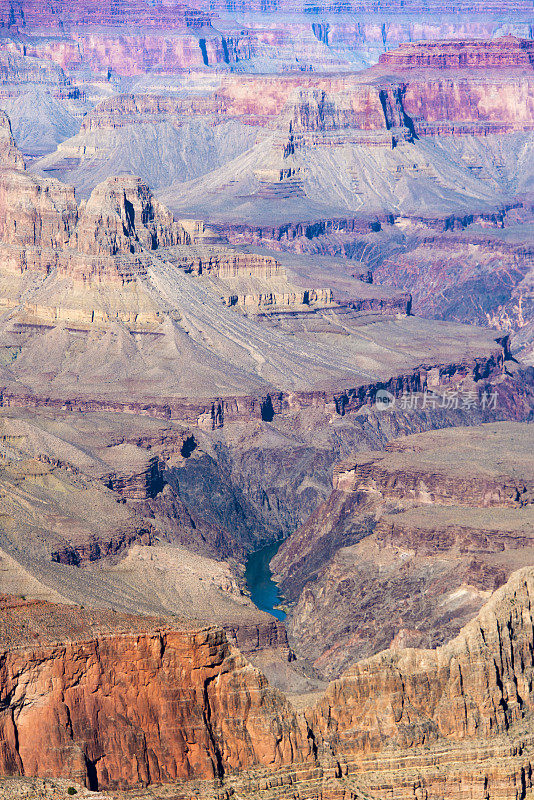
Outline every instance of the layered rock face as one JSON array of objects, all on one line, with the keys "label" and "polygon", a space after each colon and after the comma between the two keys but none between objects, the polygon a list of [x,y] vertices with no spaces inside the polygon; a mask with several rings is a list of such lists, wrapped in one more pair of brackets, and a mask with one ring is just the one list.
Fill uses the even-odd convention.
[{"label": "layered rock face", "polygon": [[[524,3],[513,3],[510,8],[469,5],[459,15],[438,4],[432,9],[415,5],[410,9],[396,5],[372,4],[345,7],[335,4],[312,6],[273,4],[245,6],[239,3],[204,4],[203,9],[174,3],[151,3],[141,0],[118,5],[110,0],[103,5],[85,2],[65,3],[11,2],[4,0],[1,19],[6,36],[5,49],[23,56],[51,61],[67,70],[78,71],[84,66],[106,76],[108,69],[120,75],[138,75],[153,71],[175,74],[189,68],[212,68],[226,70],[233,65],[256,72],[293,72],[351,70],[354,63],[366,65],[373,63],[384,50],[406,41],[459,37],[490,38],[511,20],[522,35],[528,35],[530,18]],[[356,22],[350,17],[351,12],[361,15]],[[250,13],[245,23],[242,13]],[[220,17],[213,12],[217,10],[224,12]],[[47,31],[54,31],[54,37],[47,36]],[[131,25],[139,25],[134,33]]]},{"label": "layered rock face", "polygon": [[25,169],[25,164],[22,155],[16,147],[12,133],[10,122],[8,117],[3,111],[0,116],[0,161],[5,168],[21,169]]},{"label": "layered rock face", "polygon": [[[228,249],[221,245],[215,246],[173,247],[164,255],[190,274],[198,277],[203,285],[207,286],[220,296],[226,306],[239,308],[251,313],[268,313],[272,316],[278,312],[296,314],[340,305],[334,300],[333,291],[328,288],[308,289],[295,285],[288,277],[286,270],[279,261],[271,257],[255,253],[241,253]],[[183,226],[188,227],[185,220]]]},{"label": "layered rock face", "polygon": [[[509,331],[528,333],[532,317],[532,276],[533,254],[528,231],[531,214],[528,203],[522,203],[502,217],[501,232],[496,235],[479,229],[476,233],[468,230],[427,236],[415,236],[404,250],[386,258],[376,267],[375,278],[382,284],[410,289],[412,295],[414,312],[430,316],[497,325]],[[514,240],[509,239],[507,228],[517,224]],[[529,349],[523,345],[525,359],[529,362]],[[480,171],[482,167],[473,162],[473,170]],[[442,297],[437,301],[438,287]]]},{"label": "layered rock face", "polygon": [[513,36],[508,36],[491,41],[483,42],[472,41],[430,42],[418,44],[403,44],[396,50],[380,55],[379,65],[402,69],[411,68],[452,69],[500,69],[505,68],[524,69],[530,72],[534,67],[534,45],[531,41],[519,39]]},{"label": "layered rock face", "polygon": [[[533,667],[530,651],[531,625],[529,608],[533,589],[530,569],[515,574],[507,586],[497,592],[475,620],[469,623],[453,641],[435,651],[407,650],[385,652],[350,669],[340,680],[333,683],[314,711],[314,723],[334,749],[363,782],[391,784],[388,770],[406,769],[409,758],[418,759],[421,772],[421,788],[431,796],[447,785],[447,772],[440,778],[436,775],[424,776],[433,756],[427,761],[418,746],[461,741],[464,754],[469,758],[470,739],[477,748],[502,733],[514,737],[514,724],[531,715],[530,675]],[[488,796],[500,796],[498,774],[493,778],[489,762],[486,778]],[[453,750],[445,759],[461,759],[460,748]],[[530,766],[527,756],[524,779],[530,786]],[[457,778],[451,775],[451,792],[457,792]],[[404,797],[408,786],[396,788],[399,797]],[[383,762],[374,755],[384,752]],[[384,751],[387,743],[392,759]]]},{"label": "layered rock face", "polygon": [[[473,66],[410,69],[386,63],[356,75],[256,76],[224,76],[216,87],[191,83],[187,96],[122,94],[105,100],[86,116],[81,133],[61,145],[58,152],[40,162],[38,168],[72,181],[85,194],[97,181],[89,176],[129,167],[160,188],[160,198],[181,217],[186,216],[217,222],[228,236],[242,235],[246,225],[248,235],[277,243],[303,237],[310,239],[329,229],[338,232],[377,232],[402,215],[446,229],[452,216],[474,220],[491,210],[498,218],[502,208],[529,190],[533,122],[532,71],[522,63],[529,41],[517,39],[513,48],[505,36],[487,44],[488,58]],[[194,137],[197,157],[193,171],[183,165],[183,151]],[[516,65],[499,71],[490,65],[502,49],[504,62]],[[161,150],[170,152],[164,169],[160,157]],[[454,49],[454,43],[440,43],[444,53]],[[231,141],[231,152],[224,156],[225,141]],[[307,247],[305,240],[294,243],[294,249]],[[500,136],[510,136],[504,148]],[[483,42],[476,46],[484,54]]]},{"label": "layered rock face", "polygon": [[[221,0],[212,7],[230,11],[234,10],[242,12],[246,10],[267,11],[285,10],[290,11],[305,10],[309,13],[316,13],[326,11],[341,13],[351,12],[360,13],[383,11],[392,13],[407,12],[450,12],[450,7],[438,0],[425,4],[415,0],[408,2],[404,0],[390,0],[379,4],[363,2],[352,2],[346,5],[339,3],[319,3],[307,6],[300,3],[275,1],[262,6],[259,2],[253,2],[251,6],[233,2],[233,0]],[[455,9],[463,13],[473,11],[491,13],[502,9],[508,12],[519,11],[531,11],[526,0],[506,0],[502,5],[496,2],[474,3],[458,3]]]},{"label": "layered rock face", "polygon": [[378,92],[368,87],[362,87],[359,93],[333,94],[327,95],[326,91],[311,90],[307,93],[303,92],[297,97],[291,122],[291,129],[297,131],[324,131],[348,128],[358,128],[364,130],[372,130],[403,126],[403,121],[399,107],[401,97],[396,97],[394,89]]},{"label": "layered rock face", "polygon": [[389,646],[407,644],[437,646],[456,634],[460,627],[473,616],[492,590],[503,584],[512,570],[532,562],[533,483],[521,437],[530,438],[530,428],[500,425],[419,435],[386,445],[386,451],[379,455],[359,454],[351,467],[341,465],[334,470],[334,490],[328,501],[313,514],[303,528],[291,536],[272,563],[288,596],[298,598],[289,626],[296,650],[312,660],[315,667],[331,677],[353,660]]},{"label": "layered rock face", "polygon": [[[291,100],[289,108],[292,112],[288,120],[297,131],[360,129],[364,131],[410,126],[409,118],[413,117],[417,133],[423,135],[431,133],[424,124],[438,120],[461,123],[473,119],[464,115],[476,113],[491,123],[492,117],[500,114],[500,123],[522,131],[533,115],[526,93],[533,68],[530,59],[530,41],[504,37],[493,41],[477,43],[469,52],[473,51],[473,63],[457,58],[457,63],[449,63],[449,55],[461,50],[460,44],[444,42],[406,46],[391,51],[383,56],[378,66],[361,75],[326,78],[310,75],[274,79],[270,76],[222,79],[220,88],[210,95],[205,93],[179,99],[167,97],[121,95],[102,102],[83,122],[82,132],[120,128],[130,124],[145,124],[170,120],[177,124],[185,124],[184,116],[212,114],[219,123],[223,117],[239,118],[248,124],[272,126],[274,117]],[[509,70],[497,79],[494,72],[500,59]],[[415,74],[410,71],[410,58],[421,69]],[[514,92],[514,97],[507,100],[509,90]],[[439,77],[439,69],[448,74]]]},{"label": "layered rock face", "polygon": [[[456,642],[445,644],[516,568],[533,563],[531,441],[528,425],[441,438],[395,443],[385,454],[376,452],[388,439],[422,429],[506,417],[532,417],[532,373],[519,370],[501,333],[411,318],[409,293],[375,287],[366,260],[382,227],[390,227],[397,246],[416,228],[463,227],[464,217],[449,210],[464,203],[466,224],[500,224],[505,212],[473,211],[472,197],[491,205],[513,169],[518,176],[527,160],[532,117],[530,43],[481,44],[465,69],[460,46],[444,46],[445,74],[431,54],[419,70],[387,63],[362,76],[207,80],[194,74],[167,79],[184,68],[256,64],[293,36],[265,28],[260,45],[243,21],[227,35],[211,27],[211,13],[193,12],[170,3],[10,3],[3,42],[14,64],[40,56],[76,72],[93,99],[117,88],[151,93],[111,97],[86,117],[81,136],[47,164],[64,175],[72,165],[102,180],[131,142],[163,172],[179,151],[218,170],[203,183],[175,188],[186,222],[177,222],[140,177],[108,177],[78,206],[72,188],[28,175],[5,120],[0,126],[4,212],[0,261],[0,456],[0,589],[55,600],[57,604],[0,601],[0,772],[65,776],[96,790],[134,788],[139,797],[336,800],[390,796],[396,800],[475,796],[496,800],[513,792],[523,800],[532,781],[531,697],[532,669],[531,570],[521,573]],[[233,559],[298,526],[328,493],[332,462],[363,446],[374,450],[336,470],[334,493],[279,555],[293,607],[289,623],[300,657],[327,678],[371,653],[300,715],[227,642],[267,662],[279,650],[273,671],[290,683],[294,655],[283,628],[250,606]],[[332,44],[344,36],[308,10],[299,23],[294,69],[340,65]],[[326,246],[368,236],[349,268],[261,252],[253,246],[271,236],[308,257],[314,239]],[[504,139],[495,160],[496,177],[484,181],[461,162],[479,146],[468,137],[508,131],[523,149],[522,162]],[[395,33],[373,15],[352,29],[384,46]],[[398,218],[411,201],[443,210],[430,222]],[[128,619],[112,611],[81,613],[78,604],[163,615],[164,621]],[[213,161],[203,133],[213,123],[220,149]],[[394,409],[382,412],[375,403],[381,389],[398,400]],[[219,203],[220,227],[205,232],[202,222]],[[465,146],[429,138],[449,132],[464,133]],[[105,158],[98,166],[98,145],[110,133]],[[226,231],[241,249],[220,245]],[[116,73],[151,78],[121,82]],[[404,645],[440,648],[405,652]]]},{"label": "layered rock face", "polygon": [[218,624],[226,628],[229,641],[237,642],[252,659],[261,659],[293,677],[285,628],[275,625],[269,615],[259,610],[243,590],[242,570],[235,564],[267,534],[260,520],[249,519],[250,531],[243,525],[225,525],[212,519],[208,509],[198,514],[171,478],[170,469],[188,461],[200,447],[191,432],[181,426],[151,419],[110,414],[3,412],[0,422],[0,451],[3,459],[0,480],[0,594],[17,592],[34,599],[81,604],[85,607],[158,615],[164,618],[193,620],[195,625]]},{"label": "layered rock face", "polygon": [[[54,62],[66,70],[80,69],[83,64],[99,74],[113,68],[120,74],[142,74],[149,68],[161,67],[172,73],[191,66],[199,67],[207,63],[196,32],[203,33],[204,50],[209,49],[213,61],[223,63],[225,58],[222,36],[210,26],[212,15],[180,3],[153,5],[143,1],[118,4],[110,0],[104,5],[84,2],[70,3],[11,2],[4,0],[0,20],[8,38],[8,48],[23,55]],[[31,38],[24,46],[20,45],[20,34]],[[51,29],[57,35],[52,38],[47,34]],[[139,26],[138,31],[132,31],[132,26]]]},{"label": "layered rock face", "polygon": [[[52,416],[12,411],[1,416],[0,447],[3,455],[2,506],[5,529],[0,535],[2,547],[44,581],[64,583],[62,576],[47,574],[45,565],[51,561],[78,566],[123,553],[134,543],[149,545],[157,540],[188,545],[207,556],[237,554],[244,546],[221,527],[211,526],[200,516],[192,515],[164,478],[164,472],[171,464],[185,462],[197,446],[191,431],[181,426],[141,417],[138,424],[132,417],[93,415],[88,426],[82,417],[57,410]],[[76,581],[74,574],[70,580],[74,589]],[[36,563],[26,563],[26,555]],[[68,592],[68,585],[60,589]]]},{"label": "layered rock face", "polygon": [[168,28],[184,27],[186,14],[190,13],[192,21],[198,19],[201,28],[202,21],[209,18],[177,2],[167,3],[148,4],[142,0],[130,0],[124,3],[118,4],[112,0],[97,4],[79,1],[74,3],[69,3],[62,0],[58,2],[31,0],[3,0],[0,16],[0,26],[10,29],[19,28],[45,27],[60,29],[65,25],[88,25],[119,26],[136,24],[145,27]]},{"label": "layered rock face", "polygon": [[[63,97],[76,91],[62,69],[57,65],[46,60],[35,59],[10,50],[4,50],[0,55],[0,80],[4,86],[9,86],[8,93],[17,96],[20,91],[28,85],[36,85],[48,88]],[[3,90],[4,97],[7,90]]]},{"label": "layered rock face", "polygon": [[[128,260],[123,257],[188,240],[188,236],[179,224],[174,223],[172,215],[154,199],[149,189],[140,179],[130,176],[108,180],[98,187],[83,208],[78,207],[73,188],[49,178],[34,179],[25,169],[24,160],[15,146],[7,117],[4,113],[0,121],[2,128],[2,164],[0,170],[0,227],[4,306],[18,305],[17,297],[29,275],[42,281],[51,275],[82,285],[105,282],[122,286],[135,280],[135,276],[146,268],[139,256]],[[86,303],[71,290],[70,303],[63,298],[55,303],[45,294],[33,302],[28,298],[25,308],[28,313],[47,320],[67,319],[92,322],[96,318],[105,319],[114,305],[119,319],[151,319],[151,305],[135,296],[114,299],[105,313]]]},{"label": "layered rock face", "polygon": [[[368,75],[374,78],[370,86],[357,85],[352,88],[349,96],[345,96],[343,87],[331,82],[327,93],[302,94],[294,112],[293,127],[297,130],[341,130],[348,128],[367,130],[385,129],[393,132],[395,142],[401,139],[413,141],[414,136],[453,134],[484,134],[531,130],[533,123],[532,109],[529,97],[534,61],[532,42],[514,37],[504,37],[488,42],[439,42],[404,45],[381,56],[378,67],[370,69]],[[394,82],[390,70],[394,71],[399,83]],[[506,70],[496,78],[495,70]]]},{"label": "layered rock face", "polygon": [[125,443],[125,444],[109,447],[101,454],[104,461],[112,467],[113,471],[107,476],[102,477],[105,483],[122,497],[134,500],[145,500],[158,494],[163,487],[163,480],[160,461],[158,455],[152,455],[148,453],[144,453],[135,445]]},{"label": "layered rock face", "polygon": [[116,255],[120,253],[132,253],[143,249],[154,250],[159,247],[173,245],[187,240],[187,235],[179,225],[174,223],[172,214],[153,197],[149,188],[139,178],[127,176],[110,178],[95,189],[80,215],[79,223],[70,243],[74,248],[83,253],[98,255]]},{"label": "layered rock face", "polygon": [[[255,764],[272,766],[310,758],[310,751],[285,700],[267,686],[263,676],[229,647],[222,631],[164,630],[150,632],[142,621],[129,620],[133,633],[92,637],[63,644],[32,643],[30,650],[20,646],[2,655],[2,698],[14,698],[14,706],[3,710],[1,772],[74,777],[92,789],[110,786],[133,786],[159,780],[221,777],[227,772]],[[65,615],[68,609],[50,606],[36,610],[52,617]],[[77,611],[79,623],[83,629],[84,614]],[[25,698],[15,712],[17,695]],[[8,606],[3,615],[17,616]],[[45,704],[34,700],[46,696]]]},{"label": "layered rock face", "polygon": [[[9,774],[55,772],[97,789],[181,779],[172,786],[137,790],[141,797],[162,796],[171,789],[178,798],[237,796],[284,800],[301,794],[322,800],[389,794],[401,800],[413,796],[414,787],[428,796],[461,796],[467,786],[475,796],[481,789],[491,800],[531,789],[532,751],[532,623],[530,607],[534,588],[531,568],[517,571],[452,642],[436,650],[389,650],[355,665],[330,685],[315,706],[298,713],[228,644],[222,631],[162,627],[153,621],[105,613],[97,615],[75,609],[4,598],[0,606],[2,627],[9,632],[10,648],[4,651],[2,694],[6,696],[2,732],[2,769]],[[36,755],[33,731],[47,732]],[[218,782],[188,782],[192,778],[219,778]],[[69,632],[69,643],[57,642],[56,635]],[[31,702],[45,691],[46,702]],[[29,650],[28,631],[35,637]]]},{"label": "layered rock face", "polygon": [[1,161],[0,214],[0,236],[3,244],[51,247],[64,247],[77,221],[77,208],[73,189],[51,180],[35,181],[26,173],[24,159],[16,147],[11,130],[9,119],[5,113],[0,113],[0,157]]},{"label": "layered rock face", "polygon": [[[337,302],[329,287],[309,288],[286,279],[269,258],[262,255],[232,255],[225,251],[202,276],[193,277],[198,251],[185,252],[176,242],[189,243],[196,235],[180,224],[153,196],[142,180],[129,176],[112,177],[97,187],[87,204],[75,205],[73,190],[54,180],[32,178],[26,171],[9,166],[1,171],[10,193],[3,206],[4,232],[0,278],[2,305],[17,312],[9,318],[9,346],[17,360],[5,375],[4,403],[50,403],[59,409],[67,398],[69,408],[136,409],[132,387],[137,386],[146,413],[165,417],[172,416],[213,428],[230,419],[268,418],[285,407],[327,405],[340,415],[367,403],[384,384],[400,391],[404,385],[424,385],[427,369],[412,371],[421,356],[401,351],[393,369],[404,377],[394,380],[374,336],[397,337],[380,316],[370,319],[373,330],[367,346],[377,370],[371,375],[368,355],[359,369],[355,365],[362,356],[358,309],[372,306],[372,299]],[[446,356],[446,369],[440,373],[446,383],[500,370],[504,351],[491,333],[471,331],[480,344],[475,344],[474,360],[466,363],[464,348],[452,367],[450,346],[430,360],[441,364]],[[275,324],[266,339],[261,323],[239,321],[227,307],[237,306],[256,313],[264,309],[322,315],[305,338],[291,338],[296,326]],[[18,371],[41,391],[44,384],[51,386],[51,398],[29,399],[27,385],[17,401]],[[75,394],[85,394],[81,407],[72,395],[72,375],[82,369]],[[12,139],[7,130],[6,159],[14,159]],[[339,395],[324,388],[338,378]],[[114,396],[111,403],[94,397],[96,392]],[[393,310],[389,301],[375,307],[387,313]],[[214,391],[229,398],[228,402],[214,398]],[[354,386],[347,388],[348,375],[354,375]],[[337,334],[342,330],[353,332],[339,340]],[[332,346],[339,351],[339,359],[332,360]],[[188,353],[188,369],[184,371],[184,353]],[[286,396],[284,387],[300,392]],[[146,364],[158,365],[147,373]]]}]

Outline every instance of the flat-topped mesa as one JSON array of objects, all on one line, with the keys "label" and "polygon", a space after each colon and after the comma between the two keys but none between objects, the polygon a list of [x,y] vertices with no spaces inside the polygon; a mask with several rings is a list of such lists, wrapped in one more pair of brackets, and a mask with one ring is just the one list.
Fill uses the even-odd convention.
[{"label": "flat-topped mesa", "polygon": [[285,269],[279,261],[272,257],[254,253],[243,253],[220,247],[187,247],[168,252],[173,261],[187,272],[198,276],[203,275],[224,280],[251,277],[261,279],[283,279],[287,278]]},{"label": "flat-topped mesa", "polygon": [[480,70],[509,68],[534,70],[534,42],[512,36],[507,36],[488,41],[467,40],[432,42],[406,43],[395,49],[380,55],[378,65],[397,68],[466,69]]},{"label": "flat-topped mesa", "polygon": [[440,505],[469,505],[486,508],[494,507],[513,508],[532,503],[534,498],[534,476],[529,448],[532,440],[530,428],[501,423],[477,428],[437,431],[414,435],[404,440],[395,440],[386,445],[385,452],[375,454],[359,453],[334,468],[333,483],[334,491],[379,493],[387,500],[410,498],[413,503],[434,503]]},{"label": "flat-topped mesa", "polygon": [[70,241],[70,246],[83,253],[97,255],[111,255],[135,253],[143,249],[152,250],[162,247],[188,242],[188,236],[182,227],[174,221],[172,214],[154,198],[148,186],[138,177],[128,175],[108,178],[94,189],[86,205],[81,210],[79,223]]},{"label": "flat-topped mesa", "polygon": [[281,307],[286,309],[334,306],[333,291],[328,288],[305,288],[294,285],[289,280],[284,266],[275,258],[256,253],[242,253],[227,249],[221,246],[213,247],[206,246],[194,247],[183,247],[169,248],[162,256],[170,260],[186,272],[199,278],[216,292],[226,306],[236,306],[251,312]]}]

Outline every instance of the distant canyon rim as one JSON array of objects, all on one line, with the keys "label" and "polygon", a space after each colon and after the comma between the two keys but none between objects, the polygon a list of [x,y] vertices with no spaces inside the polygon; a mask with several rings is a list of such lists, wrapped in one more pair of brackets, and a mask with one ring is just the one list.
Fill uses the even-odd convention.
[{"label": "distant canyon rim", "polygon": [[[332,2],[214,0],[185,5],[171,0],[0,0],[0,797],[12,800],[91,798],[110,800],[527,800],[534,798],[534,427],[534,10],[529,0]],[[270,565],[286,618],[278,619],[253,604],[244,568],[251,553],[281,541]]]}]

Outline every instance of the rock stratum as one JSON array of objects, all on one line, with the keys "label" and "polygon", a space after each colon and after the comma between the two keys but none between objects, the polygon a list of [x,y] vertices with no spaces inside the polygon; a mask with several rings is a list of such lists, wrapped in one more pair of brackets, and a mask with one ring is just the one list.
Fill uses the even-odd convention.
[{"label": "rock stratum", "polygon": [[506,581],[510,572],[532,561],[532,477],[530,467],[531,427],[498,424],[420,434],[388,443],[380,454],[361,453],[350,463],[334,468],[334,493],[283,546],[272,563],[287,597],[297,600],[288,624],[299,652],[312,660],[314,667],[330,677],[353,661],[387,647],[407,645],[435,647],[449,640],[473,615],[491,593]]},{"label": "rock stratum", "polygon": [[[202,781],[173,784],[174,797],[189,798],[200,791],[205,798],[229,796],[287,798],[300,795],[327,800],[356,796],[377,797],[385,790],[400,798],[413,796],[414,787],[432,797],[442,792],[455,796],[462,786],[490,797],[508,797],[510,790],[526,794],[531,788],[532,737],[528,727],[531,713],[532,625],[530,606],[534,588],[531,568],[516,572],[453,641],[437,650],[389,650],[356,665],[330,685],[316,706],[297,712],[228,644],[222,631],[157,627],[149,620],[103,616],[96,622],[87,611],[69,611],[67,620],[62,607],[2,599],[2,624],[9,629],[13,646],[3,654],[2,767],[10,774],[59,772],[94,789],[179,777]],[[34,734],[44,724],[46,733],[37,755]],[[68,629],[71,640],[61,644],[54,637]],[[41,630],[46,617],[47,633]]]},{"label": "rock stratum", "polygon": [[[0,206],[2,279],[0,287],[5,343],[3,404],[110,410],[138,410],[158,416],[180,418],[213,429],[231,418],[271,418],[280,408],[317,405],[342,413],[366,403],[379,389],[390,385],[396,393],[408,385],[424,386],[428,370],[438,367],[438,382],[463,381],[501,372],[505,351],[498,335],[486,330],[442,326],[444,338],[420,336],[426,323],[406,315],[410,302],[360,283],[363,301],[349,295],[337,301],[328,287],[312,288],[292,284],[282,266],[270,257],[222,249],[216,252],[202,243],[214,238],[201,222],[177,222],[139,177],[123,176],[109,178],[78,206],[73,189],[52,178],[40,179],[24,170],[4,115],[5,162],[1,174],[4,201]],[[360,310],[380,312],[369,320],[369,332],[362,336]],[[291,335],[302,319],[314,320],[302,338]],[[463,337],[472,337],[472,356],[467,356]]]}]

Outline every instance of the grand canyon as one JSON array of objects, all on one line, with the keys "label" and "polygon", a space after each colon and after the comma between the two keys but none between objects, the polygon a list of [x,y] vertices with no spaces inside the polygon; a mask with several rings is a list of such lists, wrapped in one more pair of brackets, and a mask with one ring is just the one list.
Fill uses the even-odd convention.
[{"label": "grand canyon", "polygon": [[531,0],[343,0],[99,0],[0,0],[0,799],[19,800],[434,800],[533,800],[534,790],[534,9]]}]

